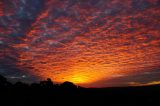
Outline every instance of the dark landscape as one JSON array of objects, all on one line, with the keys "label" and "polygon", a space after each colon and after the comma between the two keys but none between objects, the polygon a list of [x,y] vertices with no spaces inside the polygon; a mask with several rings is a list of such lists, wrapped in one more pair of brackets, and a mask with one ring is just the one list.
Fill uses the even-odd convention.
[{"label": "dark landscape", "polygon": [[65,82],[61,84],[55,84],[49,79],[45,80],[47,81],[42,81],[39,83],[26,84],[21,82],[16,82],[18,83],[13,84],[7,81],[5,77],[1,76],[0,77],[0,103],[4,106],[10,105],[11,104],[17,106],[28,106],[32,105],[39,106],[44,106],[51,105],[49,106],[62,105],[99,105],[97,106],[106,105],[117,105],[115,106],[124,105],[129,105],[127,106],[135,105],[133,106],[142,105],[147,105],[154,106],[154,104],[159,103],[160,98],[160,85],[156,85],[131,87],[122,87],[102,88],[85,88],[78,86],[77,86],[70,82]]}]

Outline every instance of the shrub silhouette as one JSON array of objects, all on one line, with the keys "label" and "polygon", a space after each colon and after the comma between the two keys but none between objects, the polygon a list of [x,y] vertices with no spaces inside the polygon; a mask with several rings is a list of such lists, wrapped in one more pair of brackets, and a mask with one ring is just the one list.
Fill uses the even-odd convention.
[{"label": "shrub silhouette", "polygon": [[29,86],[31,86],[31,88],[35,89],[39,89],[41,87],[40,84],[36,83],[33,83]]},{"label": "shrub silhouette", "polygon": [[15,87],[20,88],[25,88],[29,86],[29,85],[22,82],[16,82],[14,85]]},{"label": "shrub silhouette", "polygon": [[64,90],[71,91],[75,91],[77,88],[77,86],[71,82],[67,81],[63,83],[59,86]]}]

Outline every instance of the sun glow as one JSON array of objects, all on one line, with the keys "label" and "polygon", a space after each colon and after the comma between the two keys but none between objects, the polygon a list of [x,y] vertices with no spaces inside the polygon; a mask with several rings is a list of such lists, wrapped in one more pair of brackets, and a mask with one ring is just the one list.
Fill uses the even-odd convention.
[{"label": "sun glow", "polygon": [[[57,74],[53,73],[49,73],[45,71],[44,71],[43,75],[39,75],[42,76],[44,76],[43,78],[46,79],[45,77],[46,76],[50,78],[54,81],[60,83],[67,81],[73,82],[73,83],[82,85],[85,84],[90,84],[103,79],[106,78],[104,79],[110,78],[119,72],[118,68],[115,69],[111,64],[107,66],[107,65],[102,64],[95,62],[81,62],[77,63],[72,66],[62,73]],[[51,68],[50,70],[52,70]]]},{"label": "sun glow", "polygon": [[[69,72],[71,73],[66,73],[69,75],[64,75],[67,77],[64,77],[65,80],[70,81],[76,84],[81,84],[94,83],[96,81],[100,80],[104,78],[106,78],[106,76],[110,76],[114,74],[114,70],[113,72],[114,69],[111,67],[103,67],[105,66],[98,63],[90,62],[86,63],[79,63],[74,66],[68,70],[70,70]],[[105,75],[104,73],[105,71]]]},{"label": "sun glow", "polygon": [[86,83],[88,79],[88,78],[83,75],[76,74],[70,78],[69,79],[71,82],[76,83]]}]

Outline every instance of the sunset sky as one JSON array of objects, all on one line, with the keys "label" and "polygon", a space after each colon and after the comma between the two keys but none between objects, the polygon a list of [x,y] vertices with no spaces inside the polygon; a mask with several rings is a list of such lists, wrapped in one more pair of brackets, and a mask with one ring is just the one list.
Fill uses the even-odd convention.
[{"label": "sunset sky", "polygon": [[100,87],[138,85],[160,84],[160,0],[0,0],[0,74],[5,76],[11,81],[17,81],[34,82],[45,79],[49,77],[56,83],[61,83],[65,81],[70,81],[76,84],[87,87]]}]

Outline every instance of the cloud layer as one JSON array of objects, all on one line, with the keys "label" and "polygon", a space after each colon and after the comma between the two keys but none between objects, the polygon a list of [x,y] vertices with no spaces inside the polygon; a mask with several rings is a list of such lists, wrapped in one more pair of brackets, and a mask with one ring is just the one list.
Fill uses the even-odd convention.
[{"label": "cloud layer", "polygon": [[[105,86],[108,81],[113,80],[118,77],[125,79],[129,76],[134,75],[138,75],[142,73],[148,72],[150,73],[149,82],[153,82],[152,77],[156,76],[152,74],[153,70],[159,71],[160,67],[160,9],[159,0],[85,0],[21,0],[2,0],[0,3],[0,60],[1,64],[0,73],[11,76],[28,74],[28,80],[33,77],[38,77],[41,79],[48,77],[52,78],[57,82],[62,82],[68,80],[80,84],[86,84],[92,85],[94,82],[101,81],[102,85],[100,86]],[[126,84],[134,81],[121,81],[116,86]],[[8,70],[14,70],[12,72]]]}]

